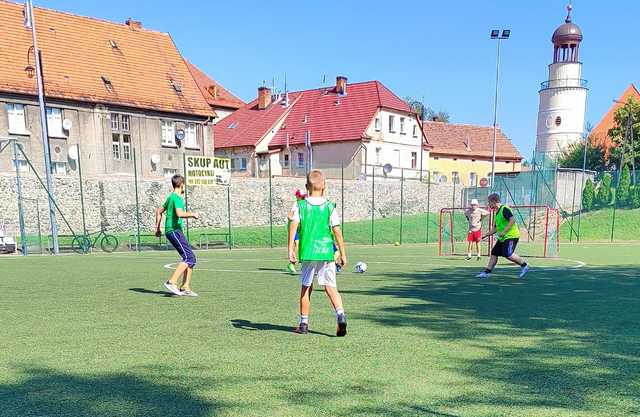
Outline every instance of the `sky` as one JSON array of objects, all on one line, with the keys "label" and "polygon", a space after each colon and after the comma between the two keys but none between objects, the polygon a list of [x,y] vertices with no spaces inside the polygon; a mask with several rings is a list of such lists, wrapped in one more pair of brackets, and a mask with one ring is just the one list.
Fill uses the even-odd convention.
[{"label": "sky", "polygon": [[[565,20],[567,2],[563,0],[461,0],[451,1],[405,0],[398,2],[371,0],[248,0],[244,1],[96,0],[34,0],[34,5],[120,22],[130,17],[141,21],[144,27],[170,33],[183,55],[246,102],[256,97],[258,86],[265,82],[283,89],[285,74],[290,91],[320,87],[324,76],[328,84],[335,82],[335,75],[345,75],[352,82],[378,79],[401,97],[414,96],[435,109],[450,112],[452,122],[485,125],[492,125],[495,82],[496,42],[488,39],[492,28],[511,28],[511,38],[502,43],[498,123],[525,157],[529,157],[535,146],[539,86],[547,77],[547,67],[552,58],[551,34]],[[595,125],[629,84],[640,82],[640,54],[636,28],[640,5],[637,0],[574,0],[573,22],[581,27],[584,37],[581,48],[584,78],[588,80],[587,121]]]}]

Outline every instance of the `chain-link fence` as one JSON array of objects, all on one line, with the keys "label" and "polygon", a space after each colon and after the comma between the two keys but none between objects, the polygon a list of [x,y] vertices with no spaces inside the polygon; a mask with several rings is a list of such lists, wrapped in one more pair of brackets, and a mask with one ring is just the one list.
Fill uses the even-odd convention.
[{"label": "chain-link fence", "polygon": [[[506,203],[515,206],[545,206],[559,210],[561,242],[636,240],[640,225],[640,186],[635,184],[633,172],[626,168],[621,172],[584,172],[580,170],[562,170],[545,161],[522,173],[498,174],[494,185],[463,187],[458,183],[433,181],[430,172],[363,164],[357,167],[318,166],[327,176],[325,196],[336,204],[347,243],[364,245],[417,243],[426,244],[439,242],[440,209],[466,207],[473,198],[484,202],[491,191],[498,192]],[[133,162],[131,172],[105,177],[82,177],[80,168],[68,176],[54,176],[53,191],[61,251],[132,251],[169,249],[165,237],[155,235],[155,213],[171,190],[169,174],[163,181],[145,175],[137,160],[136,150],[132,149]],[[288,213],[296,199],[295,192],[305,188],[305,177],[275,175],[267,162],[259,178],[233,176],[229,186],[188,186],[185,198],[188,208],[199,214],[200,219],[185,221],[185,231],[194,247],[204,249],[219,247],[274,247],[286,245]],[[29,253],[48,253],[54,248],[50,230],[48,194],[36,167],[20,162],[28,159],[28,155],[16,155],[14,174],[0,175],[0,188],[8,198],[2,203],[0,223],[6,235],[16,237],[19,248]],[[535,218],[529,211],[516,214],[525,219]]]}]

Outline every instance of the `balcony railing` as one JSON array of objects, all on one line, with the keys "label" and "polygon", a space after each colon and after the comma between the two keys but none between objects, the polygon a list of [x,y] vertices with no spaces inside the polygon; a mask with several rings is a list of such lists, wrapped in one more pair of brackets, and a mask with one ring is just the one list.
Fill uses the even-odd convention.
[{"label": "balcony railing", "polygon": [[569,78],[564,79],[558,79],[546,81],[541,84],[541,90],[552,88],[565,87],[586,87],[587,83],[587,80],[583,79]]}]

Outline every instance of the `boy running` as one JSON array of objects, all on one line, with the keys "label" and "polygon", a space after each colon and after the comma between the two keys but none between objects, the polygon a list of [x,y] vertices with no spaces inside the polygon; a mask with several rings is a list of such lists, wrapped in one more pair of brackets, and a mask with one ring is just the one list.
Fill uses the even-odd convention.
[{"label": "boy running", "polygon": [[[341,297],[336,287],[336,264],[334,260],[334,237],[340,253],[339,262],[343,268],[347,262],[343,237],[340,227],[340,221],[334,204],[324,198],[325,182],[324,174],[317,170],[312,170],[307,176],[306,188],[309,194],[306,199],[298,200],[292,208],[292,219],[289,229],[288,249],[290,262],[295,263],[300,260],[302,264],[301,277],[300,310],[300,317],[299,324],[295,331],[301,334],[307,334],[309,325],[310,299],[310,293],[315,275],[319,285],[324,286],[325,292],[329,298],[336,313],[337,325],[336,335],[340,337],[345,336],[347,332],[347,323]],[[300,233],[297,254],[295,247],[295,238],[296,232]]]},{"label": "boy running", "polygon": [[496,265],[499,256],[504,257],[522,268],[518,277],[523,278],[529,269],[528,264],[514,252],[519,239],[520,233],[514,216],[510,208],[506,205],[501,205],[499,195],[494,193],[488,196],[488,204],[491,209],[496,211],[494,219],[494,224],[489,232],[483,239],[494,234],[497,236],[497,241],[491,252],[491,256],[487,268],[476,277],[486,279],[490,277],[493,269]]},{"label": "boy running", "polygon": [[477,255],[477,260],[481,260],[481,254],[479,242],[482,240],[482,220],[489,215],[489,212],[479,207],[478,199],[471,199],[470,208],[464,212],[469,224],[469,229],[467,238],[468,244],[468,248],[466,260],[470,260],[472,257],[472,247],[475,243],[475,247]]},{"label": "boy running", "polygon": [[[166,213],[165,230],[165,236],[178,252],[182,260],[177,266],[174,272],[168,281],[164,283],[164,287],[175,295],[195,297],[199,295],[190,289],[191,276],[196,262],[196,258],[182,230],[183,218],[191,218],[198,219],[197,214],[185,211],[185,204],[182,196],[185,190],[185,180],[183,176],[177,174],[172,177],[173,192],[168,196],[163,205],[156,210],[156,236],[160,237],[162,235],[161,228],[162,216]],[[177,281],[181,274],[183,277],[181,286],[178,289]]]}]

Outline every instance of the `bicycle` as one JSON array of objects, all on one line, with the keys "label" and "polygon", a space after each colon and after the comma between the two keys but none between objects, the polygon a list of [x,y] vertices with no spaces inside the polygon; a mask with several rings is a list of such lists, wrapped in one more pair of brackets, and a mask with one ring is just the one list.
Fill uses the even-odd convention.
[{"label": "bicycle", "polygon": [[118,248],[119,244],[117,237],[106,233],[106,229],[104,227],[98,232],[90,233],[86,235],[79,235],[75,236],[72,242],[72,247],[75,252],[84,254],[88,252],[99,244],[101,249],[105,252],[110,253],[114,252]]}]

